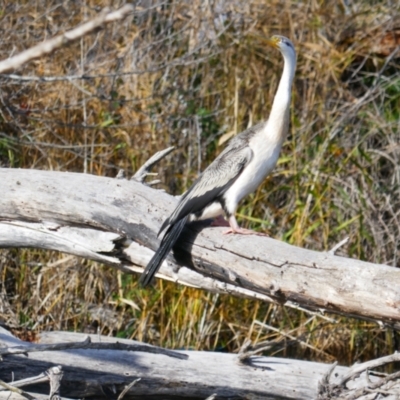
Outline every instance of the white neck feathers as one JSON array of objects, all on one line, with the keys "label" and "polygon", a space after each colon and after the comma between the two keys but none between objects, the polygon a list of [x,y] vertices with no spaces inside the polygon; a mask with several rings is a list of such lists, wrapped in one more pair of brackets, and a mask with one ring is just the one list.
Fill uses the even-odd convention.
[{"label": "white neck feathers", "polygon": [[291,89],[296,66],[296,55],[294,49],[287,49],[282,53],[284,60],[284,68],[276,94],[273,103],[269,119],[265,129],[268,140],[282,143],[286,137],[289,125],[289,121],[291,97]]}]

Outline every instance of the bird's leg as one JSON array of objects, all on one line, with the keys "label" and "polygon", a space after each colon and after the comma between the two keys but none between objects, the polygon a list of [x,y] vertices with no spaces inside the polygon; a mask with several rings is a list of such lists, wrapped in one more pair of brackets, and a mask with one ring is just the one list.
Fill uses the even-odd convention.
[{"label": "bird's leg", "polygon": [[252,235],[265,236],[269,236],[268,234],[247,229],[243,228],[241,228],[238,224],[236,219],[234,215],[231,215],[228,220],[231,228],[224,232],[224,234],[237,234]]},{"label": "bird's leg", "polygon": [[219,217],[214,218],[210,226],[217,227],[225,227],[230,226],[228,222],[222,215],[217,216]]}]

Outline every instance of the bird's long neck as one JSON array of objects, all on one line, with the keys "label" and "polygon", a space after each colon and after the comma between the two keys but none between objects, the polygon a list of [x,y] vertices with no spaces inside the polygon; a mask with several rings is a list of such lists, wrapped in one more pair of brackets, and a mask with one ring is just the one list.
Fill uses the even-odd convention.
[{"label": "bird's long neck", "polygon": [[285,140],[289,125],[289,116],[291,97],[291,89],[295,71],[296,63],[296,55],[294,54],[284,54],[284,68],[276,94],[274,99],[266,129],[266,133],[269,140],[282,143]]}]

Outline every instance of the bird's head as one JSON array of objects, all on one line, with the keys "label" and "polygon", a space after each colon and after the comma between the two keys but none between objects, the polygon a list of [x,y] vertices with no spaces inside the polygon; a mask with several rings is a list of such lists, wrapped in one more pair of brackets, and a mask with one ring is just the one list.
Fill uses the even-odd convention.
[{"label": "bird's head", "polygon": [[279,35],[275,35],[268,39],[267,40],[267,44],[268,44],[273,47],[279,49],[283,54],[287,54],[289,52],[291,53],[295,53],[295,51],[293,43],[287,38],[283,36]]}]

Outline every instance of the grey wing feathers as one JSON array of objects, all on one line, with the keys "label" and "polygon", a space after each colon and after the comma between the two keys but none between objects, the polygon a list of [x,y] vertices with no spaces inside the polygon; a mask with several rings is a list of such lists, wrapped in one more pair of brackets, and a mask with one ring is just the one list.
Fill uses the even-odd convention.
[{"label": "grey wing feathers", "polygon": [[166,220],[161,228],[160,232],[169,225],[174,223],[189,214],[198,212],[202,210],[225,192],[230,187],[240,174],[244,168],[250,161],[253,155],[252,150],[246,144],[242,147],[231,147],[226,149],[206,169],[193,184],[189,190],[183,195],[178,205],[170,217]]},{"label": "grey wing feathers", "polygon": [[200,197],[211,190],[219,188],[224,188],[236,178],[252,158],[252,150],[246,146],[246,147],[225,153],[222,157],[215,160],[204,172],[200,177],[200,178],[192,187],[190,191],[188,191],[188,196],[193,197]]},{"label": "grey wing feathers", "polygon": [[170,217],[165,220],[159,232],[159,234],[168,226],[175,223],[188,214],[200,211],[226,191],[230,187],[240,174],[244,168],[250,161],[253,155],[252,151],[248,145],[251,138],[261,130],[267,122],[266,121],[253,126],[231,139],[227,146],[220,154],[205,170],[181,198],[179,203]]},{"label": "grey wing feathers", "polygon": [[235,149],[239,149],[248,146],[249,143],[252,137],[258,133],[266,125],[267,121],[264,121],[247,129],[231,139],[228,144],[225,148],[215,160],[216,162],[220,157],[224,157],[225,154]]}]

